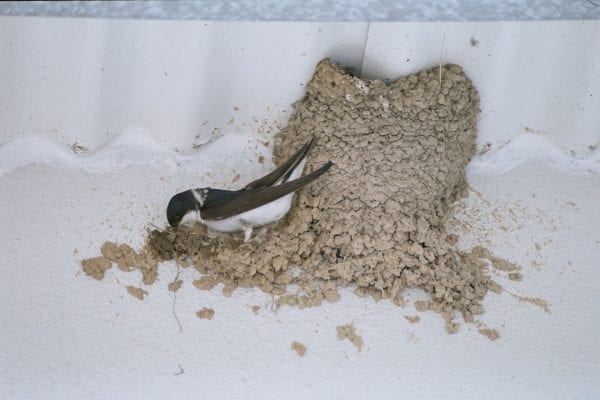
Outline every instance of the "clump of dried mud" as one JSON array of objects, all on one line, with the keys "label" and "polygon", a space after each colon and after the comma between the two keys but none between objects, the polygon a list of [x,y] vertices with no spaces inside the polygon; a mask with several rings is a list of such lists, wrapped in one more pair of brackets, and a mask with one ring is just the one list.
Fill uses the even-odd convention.
[{"label": "clump of dried mud", "polygon": [[350,341],[356,348],[358,352],[361,352],[363,345],[363,340],[361,336],[356,333],[355,328],[353,324],[349,324],[336,327],[337,335],[338,340],[342,340],[346,339]]},{"label": "clump of dried mud", "polygon": [[[479,110],[479,94],[459,66],[451,65],[425,70],[387,85],[380,80],[368,81],[351,76],[325,59],[318,65],[303,99],[296,103],[288,125],[276,138],[274,161],[283,161],[314,136],[318,138],[306,168],[307,172],[330,159],[334,164],[329,172],[300,192],[291,211],[284,220],[249,243],[243,243],[242,235],[226,235],[211,239],[204,229],[151,231],[145,252],[133,253],[113,244],[103,246],[102,255],[125,270],[137,262],[147,284],[156,278],[156,260],[176,260],[184,266],[191,264],[204,276],[193,283],[200,289],[209,289],[222,282],[226,293],[238,287],[257,287],[277,297],[277,305],[314,306],[339,299],[337,288],[351,286],[358,295],[388,299],[400,305],[404,304],[403,291],[407,288],[420,288],[431,295],[431,300],[418,303],[419,310],[432,310],[443,314],[448,332],[455,332],[458,327],[452,320],[458,310],[468,322],[483,311],[481,301],[489,290],[499,288],[485,272],[484,252],[464,254],[455,247],[456,237],[445,232],[449,206],[466,191],[464,168],[475,153],[476,121]],[[105,262],[84,260],[84,267],[100,276],[106,269]],[[287,288],[291,284],[301,287],[301,294],[289,294]]]},{"label": "clump of dried mud", "polygon": [[291,349],[295,351],[298,355],[298,356],[302,357],[305,355],[306,351],[306,347],[302,344],[296,341],[293,341],[291,345]]}]

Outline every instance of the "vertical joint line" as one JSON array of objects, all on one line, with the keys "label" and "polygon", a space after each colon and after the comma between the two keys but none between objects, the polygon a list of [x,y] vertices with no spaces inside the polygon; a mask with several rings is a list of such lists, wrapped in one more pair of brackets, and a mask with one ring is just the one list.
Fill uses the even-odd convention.
[{"label": "vertical joint line", "polygon": [[363,45],[363,52],[360,64],[359,78],[362,78],[363,72],[363,68],[366,52],[366,47],[367,45],[370,32],[371,20],[368,21],[367,31],[365,37],[365,39]]}]

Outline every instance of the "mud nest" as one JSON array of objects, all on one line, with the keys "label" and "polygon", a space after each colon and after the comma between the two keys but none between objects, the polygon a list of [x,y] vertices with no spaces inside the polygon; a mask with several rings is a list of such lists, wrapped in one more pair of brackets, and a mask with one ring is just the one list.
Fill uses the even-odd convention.
[{"label": "mud nest", "polygon": [[[367,81],[350,75],[326,59],[318,64],[303,99],[296,103],[288,125],[276,137],[274,159],[276,163],[283,161],[314,136],[318,139],[306,167],[307,173],[329,159],[335,163],[329,172],[299,192],[294,205],[285,219],[259,235],[249,243],[243,243],[242,235],[226,235],[211,239],[203,228],[152,231],[141,259],[176,260],[183,265],[193,265],[203,276],[193,283],[197,288],[210,289],[220,282],[227,293],[239,287],[257,287],[276,296],[277,305],[316,306],[326,300],[337,301],[339,287],[354,287],[357,294],[387,299],[401,305],[405,288],[420,288],[431,295],[431,300],[415,303],[419,310],[434,310],[444,315],[448,332],[455,332],[458,326],[452,321],[457,310],[468,321],[483,311],[481,301],[489,289],[498,289],[485,272],[485,264],[477,257],[457,250],[455,236],[446,233],[446,223],[449,207],[466,189],[464,169],[475,152],[476,120],[479,110],[479,94],[459,66],[451,65],[429,69],[400,79],[388,85],[381,80]],[[153,275],[142,267],[145,277]],[[287,289],[294,284],[293,295]]]}]

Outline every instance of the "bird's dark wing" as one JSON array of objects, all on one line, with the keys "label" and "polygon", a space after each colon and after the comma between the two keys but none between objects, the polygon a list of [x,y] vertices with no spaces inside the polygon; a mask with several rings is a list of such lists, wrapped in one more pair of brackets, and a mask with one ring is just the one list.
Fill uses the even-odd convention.
[{"label": "bird's dark wing", "polygon": [[224,206],[237,199],[244,191],[242,190],[234,191],[215,189],[210,188],[202,205],[200,208],[202,217],[203,218],[211,220],[218,219],[222,218],[214,218],[213,215],[217,215],[220,209]]},{"label": "bird's dark wing", "polygon": [[314,143],[314,136],[311,141],[306,144],[283,164],[275,170],[263,177],[249,183],[243,190],[247,190],[273,186],[280,178],[284,177],[284,182],[289,176],[296,167],[308,154]]},{"label": "bird's dark wing", "polygon": [[236,191],[228,191],[211,189],[208,194],[203,205],[200,209],[202,218],[206,220],[219,220],[231,217],[264,205],[280,198],[297,190],[316,179],[328,170],[331,166],[333,162],[329,161],[321,167],[313,172],[295,180],[271,187],[266,187]]}]

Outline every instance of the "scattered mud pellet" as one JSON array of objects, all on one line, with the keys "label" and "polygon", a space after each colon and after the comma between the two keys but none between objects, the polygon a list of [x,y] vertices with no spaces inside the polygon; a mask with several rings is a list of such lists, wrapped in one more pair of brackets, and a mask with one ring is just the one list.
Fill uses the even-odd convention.
[{"label": "scattered mud pellet", "polygon": [[196,313],[197,317],[201,319],[206,319],[210,320],[214,317],[215,313],[215,311],[211,308],[203,307],[201,310]]},{"label": "scattered mud pellet", "polygon": [[81,261],[82,269],[86,275],[90,276],[97,280],[102,280],[104,277],[106,271],[112,267],[112,263],[104,257],[97,257],[93,258],[85,259]]},{"label": "scattered mud pellet", "polygon": [[336,327],[337,335],[338,340],[342,340],[347,339],[356,347],[358,352],[361,352],[363,345],[363,340],[361,336],[357,335],[353,324],[348,324],[346,325],[341,325]]},{"label": "scattered mud pellet", "polygon": [[521,269],[518,265],[501,258],[493,255],[490,250],[482,246],[476,246],[472,248],[471,253],[474,256],[484,259],[488,259],[491,263],[492,267],[498,270],[508,272],[517,271]]},{"label": "scattered mud pellet", "polygon": [[546,313],[551,314],[550,310],[549,305],[546,301],[540,298],[525,297],[514,294],[510,294],[519,301],[535,305],[543,309]]},{"label": "scattered mud pellet", "polygon": [[508,276],[509,279],[515,281],[521,281],[523,278],[522,274],[517,272],[512,272],[514,273],[509,273]]},{"label": "scattered mud pellet", "polygon": [[194,281],[193,284],[196,288],[203,290],[210,290],[215,287],[218,283],[216,280],[210,277],[203,277],[199,279]]},{"label": "scattered mud pellet", "polygon": [[181,287],[183,283],[183,280],[179,279],[180,280],[177,280],[168,284],[168,290],[172,292],[174,292],[178,291]]},{"label": "scattered mud pellet", "polygon": [[227,284],[223,287],[222,292],[225,297],[230,297],[237,287],[237,285],[233,284]]},{"label": "scattered mud pellet", "polygon": [[429,302],[421,300],[417,300],[419,301],[415,301],[414,304],[416,310],[421,312],[426,311],[430,309],[429,304]]},{"label": "scattered mud pellet", "polygon": [[290,348],[298,354],[298,356],[302,357],[305,355],[306,351],[306,347],[302,344],[296,341],[293,341]]},{"label": "scattered mud pellet", "polygon": [[144,284],[153,284],[157,276],[158,261],[150,253],[143,250],[137,252],[127,244],[118,244],[111,242],[105,242],[101,248],[102,257],[107,261],[101,262],[99,257],[91,259],[82,260],[82,265],[85,273],[87,263],[87,269],[90,270],[90,262],[94,264],[103,263],[104,266],[107,262],[116,264],[119,269],[125,272],[129,272],[133,269],[137,269],[142,273],[142,277]]},{"label": "scattered mud pellet", "polygon": [[339,301],[340,297],[340,296],[335,286],[335,284],[331,283],[329,285],[325,284],[322,289],[323,297],[327,300],[332,303]]},{"label": "scattered mud pellet", "polygon": [[134,297],[138,298],[140,300],[144,300],[144,296],[148,295],[148,292],[140,288],[132,286],[126,286],[126,288],[129,294]]},{"label": "scattered mud pellet", "polygon": [[498,294],[502,292],[503,289],[501,285],[494,281],[490,280],[487,285],[488,289],[493,292]]},{"label": "scattered mud pellet", "polygon": [[534,244],[536,251],[540,252],[539,251],[541,250],[541,246],[540,243],[536,242]]},{"label": "scattered mud pellet", "polygon": [[449,334],[454,334],[458,332],[460,326],[458,323],[452,322],[446,322],[445,327],[446,332]]},{"label": "scattered mud pellet", "polygon": [[409,322],[412,324],[417,323],[420,321],[420,317],[417,315],[412,316],[406,315],[403,317]]},{"label": "scattered mud pellet", "polygon": [[493,341],[499,338],[501,336],[500,335],[496,329],[484,328],[478,330],[479,333],[485,336],[490,340]]},{"label": "scattered mud pellet", "polygon": [[260,309],[260,306],[256,305],[253,305],[251,308],[253,313],[256,315],[257,315]]}]

